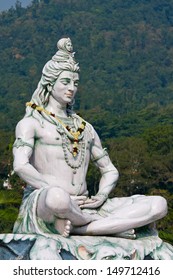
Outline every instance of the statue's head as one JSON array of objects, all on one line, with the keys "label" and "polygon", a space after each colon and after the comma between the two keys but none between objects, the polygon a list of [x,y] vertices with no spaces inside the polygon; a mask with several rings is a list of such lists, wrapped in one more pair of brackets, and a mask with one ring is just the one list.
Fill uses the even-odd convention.
[{"label": "statue's head", "polygon": [[73,52],[73,46],[70,38],[64,38],[60,39],[57,43],[57,46],[59,50],[61,50],[71,53]]},{"label": "statue's head", "polygon": [[75,73],[79,73],[79,66],[74,59],[73,47],[70,39],[68,38],[61,38],[57,43],[58,50],[51,60],[48,61],[43,68],[41,78],[38,84],[38,86],[33,95],[31,101],[35,103],[40,106],[44,106],[48,105],[49,97],[56,82],[62,72],[67,72],[67,71]]}]

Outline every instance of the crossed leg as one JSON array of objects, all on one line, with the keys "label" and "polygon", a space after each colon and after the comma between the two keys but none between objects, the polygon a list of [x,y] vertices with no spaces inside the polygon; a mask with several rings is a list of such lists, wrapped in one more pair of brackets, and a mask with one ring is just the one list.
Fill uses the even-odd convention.
[{"label": "crossed leg", "polygon": [[[159,196],[134,196],[133,203],[122,204],[118,208],[117,206],[115,211],[104,218],[83,213],[77,203],[71,199],[69,194],[62,189],[53,187],[43,190],[40,195],[38,202],[37,215],[46,222],[54,223],[55,227],[61,235],[66,237],[70,234],[87,235],[110,235],[123,237],[134,238],[134,229],[154,222],[165,216],[167,212],[167,203],[165,199]],[[132,197],[129,197],[129,201],[131,201]],[[117,200],[121,201],[118,197]],[[128,198],[126,198],[127,202]],[[116,198],[115,201],[116,206]]]},{"label": "crossed leg", "polygon": [[[133,229],[141,227],[152,223],[164,217],[167,213],[167,203],[165,199],[159,196],[134,196],[133,204],[128,205],[124,205],[118,208],[114,213],[109,215],[101,220],[102,221],[97,220],[89,223],[89,224],[79,227],[75,227],[71,233],[82,235],[110,235],[123,236],[129,233],[129,236],[134,234]],[[131,197],[128,198],[131,199]]]}]

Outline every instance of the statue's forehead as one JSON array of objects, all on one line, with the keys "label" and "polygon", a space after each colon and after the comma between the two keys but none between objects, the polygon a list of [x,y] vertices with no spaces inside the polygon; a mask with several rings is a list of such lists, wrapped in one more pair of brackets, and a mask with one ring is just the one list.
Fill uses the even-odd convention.
[{"label": "statue's forehead", "polygon": [[75,72],[69,71],[65,71],[61,72],[61,74],[59,75],[59,79],[64,78],[74,79],[73,80],[79,79],[79,74]]}]

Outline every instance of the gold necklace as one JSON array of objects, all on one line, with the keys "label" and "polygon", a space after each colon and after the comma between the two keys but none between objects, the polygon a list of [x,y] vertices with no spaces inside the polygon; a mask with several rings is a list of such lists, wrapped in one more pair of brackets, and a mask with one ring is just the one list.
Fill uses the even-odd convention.
[{"label": "gold necklace", "polygon": [[64,131],[68,131],[68,132],[72,137],[73,138],[68,138],[71,140],[73,148],[73,152],[72,153],[74,157],[76,157],[79,151],[78,150],[79,137],[84,130],[86,125],[86,123],[80,116],[81,122],[81,124],[76,131],[73,131],[69,126],[64,124],[56,115],[50,112],[44,108],[36,105],[36,104],[32,102],[28,102],[27,101],[26,106],[30,106],[31,108],[40,112],[44,112],[44,113],[53,117],[59,122],[64,129]]}]

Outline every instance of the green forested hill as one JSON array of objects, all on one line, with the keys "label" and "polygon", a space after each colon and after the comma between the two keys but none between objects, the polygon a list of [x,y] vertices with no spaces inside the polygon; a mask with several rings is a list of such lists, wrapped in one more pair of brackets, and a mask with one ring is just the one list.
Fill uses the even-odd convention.
[{"label": "green forested hill", "polygon": [[[108,147],[111,158],[120,171],[120,180],[116,191],[113,195],[127,195],[135,193],[162,194],[168,199],[170,209],[168,218],[160,224],[160,230],[165,229],[170,233],[172,229],[173,206],[172,202],[173,188],[173,129],[172,125],[173,109],[173,0],[111,0],[107,1],[99,0],[33,0],[31,6],[25,9],[21,7],[20,2],[16,1],[16,7],[0,14],[0,135],[1,139],[0,156],[0,171],[1,186],[11,168],[12,159],[11,152],[11,146],[14,138],[14,128],[16,124],[23,115],[25,110],[25,102],[29,100],[39,80],[44,63],[56,52],[56,42],[65,35],[71,38],[76,52],[76,60],[80,62],[81,74],[81,80],[76,101],[76,111],[93,124],[101,137],[104,145]],[[97,188],[97,180],[98,174],[93,172],[93,168],[89,168],[88,185]],[[16,177],[11,179],[12,183],[16,186]]]},{"label": "green forested hill", "polygon": [[[136,116],[136,112],[143,110],[141,114],[152,114],[154,109],[160,115],[160,110],[171,103],[173,96],[172,92],[173,86],[172,78],[173,74],[173,0],[129,0],[125,1],[119,0],[104,1],[100,0],[74,0],[66,1],[60,0],[40,1],[34,0],[32,6],[25,9],[16,3],[16,8],[0,14],[0,58],[1,62],[0,77],[1,88],[0,90],[1,116],[3,120],[0,125],[2,129],[13,129],[16,122],[24,112],[23,105],[30,97],[38,82],[43,65],[55,53],[57,40],[63,36],[71,36],[76,52],[76,57],[81,67],[81,83],[76,108],[91,115],[91,120],[96,119],[98,110],[106,115],[106,122],[110,119],[121,127],[121,120],[132,113],[132,120],[140,123],[138,127],[144,126],[145,118]],[[156,115],[151,124],[158,122]],[[147,126],[151,125],[147,120]],[[14,119],[14,111],[16,116]]]}]

